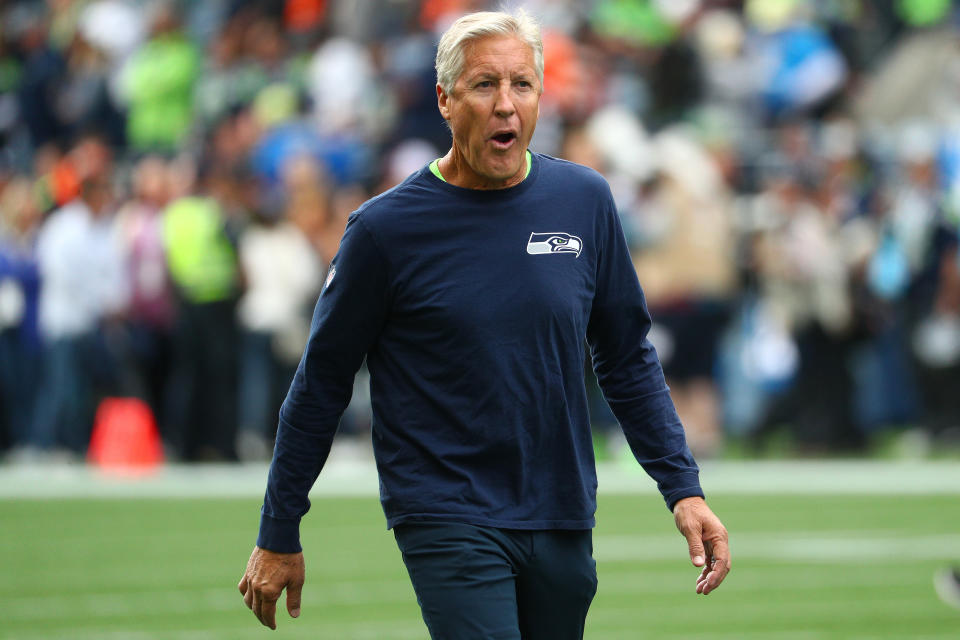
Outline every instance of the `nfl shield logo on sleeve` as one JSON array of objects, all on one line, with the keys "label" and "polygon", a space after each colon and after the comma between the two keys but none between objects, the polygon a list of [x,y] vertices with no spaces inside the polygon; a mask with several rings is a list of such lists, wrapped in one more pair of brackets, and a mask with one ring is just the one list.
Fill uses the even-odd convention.
[{"label": "nfl shield logo on sleeve", "polygon": [[336,266],[331,266],[324,283],[323,289],[327,289],[335,277],[336,271]]}]

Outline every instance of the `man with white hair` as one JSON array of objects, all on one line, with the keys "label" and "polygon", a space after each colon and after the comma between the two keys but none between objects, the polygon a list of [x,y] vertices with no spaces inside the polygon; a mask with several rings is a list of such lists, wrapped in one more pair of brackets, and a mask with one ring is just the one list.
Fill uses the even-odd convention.
[{"label": "man with white hair", "polygon": [[582,639],[585,617],[597,585],[592,543],[597,483],[582,367],[585,341],[590,344],[597,376],[637,458],[658,485],[688,543],[692,562],[702,568],[695,591],[706,595],[720,584],[730,567],[726,530],[704,502],[697,471],[653,348],[646,339],[650,321],[606,181],[591,169],[528,151],[542,90],[543,58],[538,28],[527,15],[483,12],[461,17],[442,37],[437,54],[438,106],[453,135],[450,151],[391,190],[365,203],[352,215],[316,308],[310,339],[282,411],[257,543],[238,589],[262,623],[275,629],[275,604],[285,587],[290,616],[298,617],[304,573],[298,522],[309,507],[307,495],[328,454],[339,417],[348,403],[354,375],[366,355],[371,378],[374,451],[380,476],[382,506],[399,545],[432,639],[480,639]]}]

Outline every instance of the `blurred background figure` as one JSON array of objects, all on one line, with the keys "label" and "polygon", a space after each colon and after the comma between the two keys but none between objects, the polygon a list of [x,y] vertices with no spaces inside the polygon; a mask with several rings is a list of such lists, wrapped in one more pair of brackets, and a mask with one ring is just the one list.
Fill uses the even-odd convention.
[{"label": "blurred background figure", "polygon": [[125,267],[130,288],[127,322],[126,348],[129,366],[125,372],[132,392],[154,408],[156,422],[165,425],[167,416],[167,382],[171,367],[172,334],[176,311],[176,301],[172,282],[167,265],[162,213],[176,193],[176,164],[156,155],[146,155],[132,167],[130,198],[118,212],[117,224],[124,252]]},{"label": "blurred background figure", "polygon": [[[448,147],[450,134],[436,110],[433,61],[438,36],[460,13],[498,6],[484,0],[276,0],[11,0],[0,5],[0,449],[14,459],[35,460],[37,451],[83,451],[94,405],[105,393],[139,397],[151,408],[174,460],[261,459],[270,450],[275,420],[312,307],[349,215],[360,202],[397,184]],[[749,0],[532,0],[526,5],[543,22],[546,90],[532,149],[591,166],[609,181],[655,323],[651,333],[697,456],[850,453],[920,456],[960,451],[960,98],[957,6],[945,0],[817,2]],[[599,456],[623,455],[622,441],[606,437],[612,417],[591,379],[586,362]],[[341,430],[359,443],[368,438],[368,400],[362,372]]]},{"label": "blurred background figure", "polygon": [[177,298],[177,319],[173,329],[168,412],[161,430],[168,447],[168,457],[181,460],[235,460],[234,440],[236,428],[237,336],[235,312],[240,283],[237,260],[235,223],[229,216],[241,215],[232,208],[238,204],[237,193],[242,188],[241,179],[227,167],[211,166],[202,171],[193,190],[169,203],[162,213],[162,228],[168,268]]},{"label": "blurred background figure", "polygon": [[36,239],[40,218],[40,210],[32,188],[32,182],[24,176],[17,176],[8,181],[0,196],[0,308],[0,409],[0,446],[21,452],[32,444],[30,428],[32,424],[36,389],[42,352],[38,321],[39,291],[39,269],[37,261]]},{"label": "blurred background figure", "polygon": [[119,321],[127,303],[128,290],[120,244],[114,224],[116,206],[109,164],[103,170],[81,178],[77,197],[53,212],[39,229],[37,240],[37,259],[41,283],[39,306],[39,325],[45,344],[41,368],[41,380],[37,394],[29,443],[41,451],[59,450],[78,456],[85,453],[97,399],[117,387],[115,355],[107,344],[110,325]]},{"label": "blurred background figure", "polygon": [[276,431],[280,406],[297,367],[309,330],[313,305],[320,290],[324,269],[321,261],[307,234],[313,218],[324,213],[323,207],[310,207],[310,193],[325,181],[320,168],[309,156],[298,156],[287,162],[284,169],[285,209],[259,212],[239,238],[239,257],[245,288],[238,307],[238,316],[241,329],[241,349],[237,452],[242,460],[268,460],[272,454],[272,440]]},{"label": "blurred background figure", "polygon": [[194,86],[197,80],[200,64],[199,52],[183,31],[178,18],[179,11],[173,2],[164,0],[150,3],[149,35],[144,43],[135,50],[125,65],[120,78],[120,92],[127,104],[127,135],[131,148],[138,151],[171,151],[188,142],[187,137],[192,131],[194,112]]}]

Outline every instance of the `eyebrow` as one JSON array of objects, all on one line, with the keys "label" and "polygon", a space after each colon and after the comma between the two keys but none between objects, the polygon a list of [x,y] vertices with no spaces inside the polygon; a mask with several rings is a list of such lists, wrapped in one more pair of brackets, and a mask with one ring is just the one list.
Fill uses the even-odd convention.
[{"label": "eyebrow", "polygon": [[[499,79],[503,76],[498,72],[486,70],[483,70],[467,77],[468,82],[474,82],[479,80],[492,79]],[[529,79],[537,75],[526,70],[510,71],[505,77],[525,79]]]}]

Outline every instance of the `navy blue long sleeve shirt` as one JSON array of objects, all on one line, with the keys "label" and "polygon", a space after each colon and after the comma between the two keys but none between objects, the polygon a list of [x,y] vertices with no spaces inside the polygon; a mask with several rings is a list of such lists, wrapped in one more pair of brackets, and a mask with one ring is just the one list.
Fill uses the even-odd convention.
[{"label": "navy blue long sleeve shirt", "polygon": [[449,521],[516,529],[582,529],[594,527],[597,483],[583,372],[588,343],[600,385],[639,463],[656,481],[670,509],[681,497],[702,496],[697,472],[653,347],[646,338],[650,319],[607,184],[597,172],[569,162],[534,153],[530,174],[519,184],[503,190],[469,190],[443,182],[425,168],[352,214],[315,310],[308,344],[282,409],[262,514],[258,546],[280,552],[299,552],[299,521],[309,508],[308,493],[326,460],[340,417],[350,399],[354,376],[366,355],[371,378],[374,453],[380,478],[381,501],[389,527],[409,521]]}]

